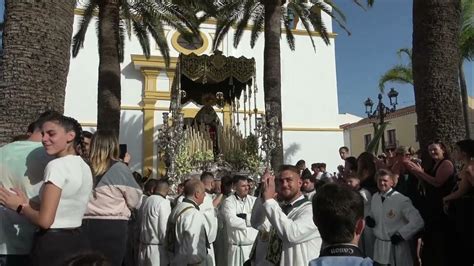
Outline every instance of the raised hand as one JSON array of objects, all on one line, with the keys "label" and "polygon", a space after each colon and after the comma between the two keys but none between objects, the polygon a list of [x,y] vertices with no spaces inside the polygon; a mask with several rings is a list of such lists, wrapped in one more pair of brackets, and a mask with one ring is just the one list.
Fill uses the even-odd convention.
[{"label": "raised hand", "polygon": [[265,201],[272,198],[275,198],[277,194],[276,191],[275,176],[272,174],[266,171],[266,172],[264,175],[265,181],[263,181],[263,195],[262,193],[263,198]]}]

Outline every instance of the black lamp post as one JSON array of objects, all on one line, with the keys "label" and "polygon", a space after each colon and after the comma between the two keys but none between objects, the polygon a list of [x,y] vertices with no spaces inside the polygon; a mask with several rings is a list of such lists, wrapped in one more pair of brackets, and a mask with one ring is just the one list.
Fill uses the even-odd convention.
[{"label": "black lamp post", "polygon": [[[390,113],[396,111],[396,106],[398,103],[398,92],[393,88],[391,88],[387,95],[389,98],[391,108],[387,107],[382,101],[383,96],[380,92],[378,95],[378,103],[375,110],[373,110],[374,103],[369,97],[364,103],[366,109],[366,113],[368,118],[379,118],[379,125],[383,124],[385,120],[385,116]],[[385,133],[384,131],[381,138],[382,144],[382,151],[385,151]]]}]

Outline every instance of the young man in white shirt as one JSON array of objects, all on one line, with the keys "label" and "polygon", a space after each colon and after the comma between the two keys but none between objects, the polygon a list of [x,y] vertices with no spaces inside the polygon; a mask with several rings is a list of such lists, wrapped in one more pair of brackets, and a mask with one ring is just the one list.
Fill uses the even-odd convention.
[{"label": "young man in white shirt", "polygon": [[234,178],[234,184],[235,194],[226,198],[223,204],[223,211],[228,238],[229,243],[229,247],[227,259],[227,265],[241,265],[249,258],[252,247],[258,232],[257,230],[251,227],[251,212],[256,199],[254,196],[248,195],[249,191],[248,180],[245,176],[236,175]]},{"label": "young man in white shirt", "polygon": [[218,220],[217,216],[216,205],[214,205],[213,193],[214,187],[214,175],[210,172],[202,172],[200,179],[204,186],[205,190],[205,197],[201,205],[199,205],[201,213],[203,213],[205,220],[205,227],[207,235],[207,239],[210,244],[208,248],[208,252],[212,260],[212,265],[215,265],[215,261],[213,245],[215,241],[217,236],[218,224]]},{"label": "young man in white shirt", "polygon": [[[262,197],[256,201],[252,213],[252,227],[259,228],[266,223],[266,219],[271,225],[267,254],[256,254],[256,258],[266,255],[266,261],[262,262],[261,265],[267,265],[272,262],[275,265],[289,266],[296,265],[307,265],[311,259],[318,257],[321,246],[321,239],[317,228],[313,222],[312,218],[311,203],[303,195],[301,191],[302,181],[297,167],[289,165],[283,165],[280,169],[277,181],[279,185],[278,192],[275,177],[267,171],[262,178],[263,186]],[[281,206],[276,200],[277,192],[279,197],[283,201]]]},{"label": "young man in white shirt", "polygon": [[167,181],[163,180],[149,180],[148,182],[156,182],[156,185],[152,195],[149,196],[144,203],[141,210],[140,239],[139,260],[140,266],[152,266],[169,265],[169,261],[168,254],[165,247],[165,239],[167,223],[171,212],[171,203],[166,197],[169,190],[169,185]]}]

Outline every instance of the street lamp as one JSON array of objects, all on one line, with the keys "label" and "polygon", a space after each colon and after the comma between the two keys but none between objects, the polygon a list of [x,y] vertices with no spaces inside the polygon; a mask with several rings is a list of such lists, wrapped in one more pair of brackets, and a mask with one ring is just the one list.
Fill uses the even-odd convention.
[{"label": "street lamp", "polygon": [[[381,93],[378,94],[378,103],[375,110],[373,110],[374,103],[369,97],[364,103],[366,110],[367,118],[371,119],[378,118],[379,120],[379,125],[383,125],[386,115],[395,111],[398,104],[398,97],[399,93],[393,88],[391,88],[387,95],[389,99],[391,108],[386,106],[382,101],[383,97]],[[385,151],[385,136],[384,132],[381,137],[382,143],[382,150]]]}]

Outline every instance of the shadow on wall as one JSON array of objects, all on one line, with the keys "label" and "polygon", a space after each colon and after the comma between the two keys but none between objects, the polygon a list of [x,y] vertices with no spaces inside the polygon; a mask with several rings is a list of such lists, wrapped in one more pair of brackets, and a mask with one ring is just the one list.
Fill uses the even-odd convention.
[{"label": "shadow on wall", "polygon": [[128,65],[123,68],[122,67],[121,73],[125,79],[127,79],[143,81],[143,77],[140,71],[136,69],[135,68],[133,64],[133,63],[130,62]]},{"label": "shadow on wall", "polygon": [[127,151],[131,156],[131,160],[129,165],[132,171],[142,172],[142,156],[143,122],[143,117],[141,112],[126,112],[122,111],[121,118],[119,144],[127,144]]},{"label": "shadow on wall", "polygon": [[292,143],[284,149],[284,160],[285,164],[292,164],[294,155],[300,150],[300,145],[297,143]]}]

